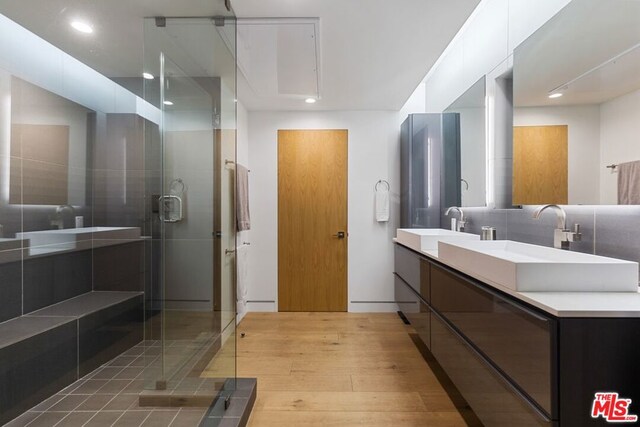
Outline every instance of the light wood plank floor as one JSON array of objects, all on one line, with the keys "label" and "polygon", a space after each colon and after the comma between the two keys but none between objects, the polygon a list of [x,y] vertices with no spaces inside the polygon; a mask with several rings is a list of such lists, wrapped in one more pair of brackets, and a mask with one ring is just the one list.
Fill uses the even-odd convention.
[{"label": "light wood plank floor", "polygon": [[249,423],[250,427],[293,426],[463,426],[467,425],[408,334],[413,329],[404,325],[396,314],[316,313],[249,313],[238,327],[237,350],[237,373],[239,377],[258,377],[258,397]]}]

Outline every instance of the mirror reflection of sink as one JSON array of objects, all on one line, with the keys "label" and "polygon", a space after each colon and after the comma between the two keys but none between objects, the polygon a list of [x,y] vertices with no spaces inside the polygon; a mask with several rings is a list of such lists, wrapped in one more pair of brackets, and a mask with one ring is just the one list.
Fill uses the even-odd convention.
[{"label": "mirror reflection of sink", "polygon": [[62,229],[35,231],[16,234],[17,238],[28,239],[30,243],[30,255],[40,254],[52,251],[56,251],[78,249],[87,249],[93,247],[105,246],[116,243],[122,240],[132,240],[140,238],[140,227],[87,227],[83,228]]},{"label": "mirror reflection of sink", "polygon": [[474,241],[440,242],[438,256],[440,260],[468,274],[487,279],[489,281],[515,291],[528,292],[638,292],[639,263],[511,241]]},{"label": "mirror reflection of sink", "polygon": [[480,236],[474,234],[459,232],[443,229],[397,229],[396,241],[418,252],[425,251],[434,251],[438,250],[438,241],[480,240]]}]

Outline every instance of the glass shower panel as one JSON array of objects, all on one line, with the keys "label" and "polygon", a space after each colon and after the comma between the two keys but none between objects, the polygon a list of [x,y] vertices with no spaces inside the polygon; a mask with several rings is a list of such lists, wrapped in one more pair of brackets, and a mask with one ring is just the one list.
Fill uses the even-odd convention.
[{"label": "glass shower panel", "polygon": [[[147,388],[175,390],[188,378],[214,378],[220,389],[225,381],[235,377],[235,158],[236,107],[235,18],[148,19],[145,23],[145,71],[151,75],[145,82],[145,98],[148,108],[156,109],[161,118],[157,144],[147,144],[148,224],[152,238],[147,248],[152,264],[152,281],[148,284],[150,297],[147,302],[147,334],[149,345],[157,345],[159,354],[145,374]],[[153,129],[147,128],[147,140],[152,139]]]}]

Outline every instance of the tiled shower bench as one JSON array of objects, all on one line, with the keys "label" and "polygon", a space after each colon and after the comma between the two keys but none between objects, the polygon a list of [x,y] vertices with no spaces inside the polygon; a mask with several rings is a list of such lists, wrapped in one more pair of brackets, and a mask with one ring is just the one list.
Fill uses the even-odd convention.
[{"label": "tiled shower bench", "polygon": [[89,292],[0,324],[0,425],[7,422],[143,340],[143,292]]}]

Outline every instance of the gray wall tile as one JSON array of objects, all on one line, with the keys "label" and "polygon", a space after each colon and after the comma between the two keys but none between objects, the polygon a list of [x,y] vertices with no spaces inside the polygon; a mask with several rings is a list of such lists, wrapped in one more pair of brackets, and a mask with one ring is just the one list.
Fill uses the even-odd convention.
[{"label": "gray wall tile", "polygon": [[595,254],[639,262],[640,262],[640,206],[616,206],[604,207],[596,207],[595,248]]},{"label": "gray wall tile", "polygon": [[21,315],[22,313],[22,266],[21,262],[11,262],[13,263],[0,264],[0,322],[2,322]]},{"label": "gray wall tile", "polygon": [[91,251],[87,250],[52,256],[48,256],[24,260],[23,281],[24,315],[31,312],[90,291],[92,290],[92,262]]},{"label": "gray wall tile", "polygon": [[77,379],[77,326],[75,321],[67,323],[4,348],[0,349],[0,383],[4,386],[0,388],[0,424],[4,424],[73,382]]},{"label": "gray wall tile", "polygon": [[95,248],[93,252],[93,289],[101,291],[144,291],[144,242],[140,241],[131,243]]}]

